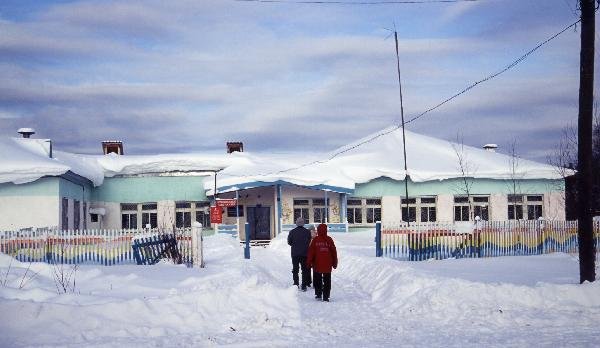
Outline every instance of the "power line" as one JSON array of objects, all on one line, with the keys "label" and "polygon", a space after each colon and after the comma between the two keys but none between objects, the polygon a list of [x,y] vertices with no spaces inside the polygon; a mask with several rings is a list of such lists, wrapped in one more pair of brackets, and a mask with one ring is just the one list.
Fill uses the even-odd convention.
[{"label": "power line", "polygon": [[237,2],[260,3],[277,3],[300,4],[314,4],[325,5],[329,4],[348,5],[381,5],[404,4],[418,4],[441,3],[477,2],[481,0],[400,0],[356,1],[327,0],[232,0]]},{"label": "power line", "polygon": [[543,46],[563,33],[578,24],[582,20],[580,19],[577,20],[560,31],[542,42],[499,71],[473,83],[459,92],[430,108],[406,121],[405,124],[410,123],[435,110],[454,99],[463,94],[467,92],[475,87],[480,84],[488,81],[504,73],[513,68],[526,59],[533,53]]},{"label": "power line", "polygon": [[[437,109],[445,104],[462,95],[484,82],[488,81],[510,70],[529,57],[533,53],[580,22],[580,18],[555,34],[540,43],[532,49],[527,52],[499,71],[488,76],[470,85],[459,92],[430,108],[406,121],[405,125],[416,120]],[[402,125],[394,125],[352,146],[345,148],[334,153],[325,159],[312,161],[298,166],[271,172],[248,175],[239,175],[223,173],[221,174],[233,177],[265,176],[284,173],[304,168],[309,166],[326,163],[343,154],[373,141],[379,138],[402,128]]]}]

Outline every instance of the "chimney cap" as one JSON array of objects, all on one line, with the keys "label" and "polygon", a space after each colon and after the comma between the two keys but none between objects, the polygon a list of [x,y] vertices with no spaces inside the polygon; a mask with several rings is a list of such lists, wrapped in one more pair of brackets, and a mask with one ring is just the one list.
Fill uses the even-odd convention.
[{"label": "chimney cap", "polygon": [[226,142],[227,149],[227,153],[238,152],[243,152],[243,142]]},{"label": "chimney cap", "polygon": [[32,135],[35,134],[35,130],[32,128],[25,127],[23,128],[19,128],[17,132],[23,136],[23,138],[28,138]]},{"label": "chimney cap", "polygon": [[114,153],[118,155],[123,155],[124,153],[123,147],[123,143],[122,141],[112,140],[105,140],[107,141],[102,141],[103,154],[106,155],[110,153]]},{"label": "chimney cap", "polygon": [[483,149],[487,150],[485,151],[495,152],[498,147],[498,145],[496,144],[491,143],[483,145]]}]

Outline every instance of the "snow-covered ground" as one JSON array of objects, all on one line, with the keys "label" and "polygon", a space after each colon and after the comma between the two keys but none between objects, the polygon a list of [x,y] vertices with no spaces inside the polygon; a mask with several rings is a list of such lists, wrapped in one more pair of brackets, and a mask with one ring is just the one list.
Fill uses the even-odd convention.
[{"label": "snow-covered ground", "polygon": [[151,266],[81,266],[77,272],[75,293],[58,295],[49,264],[32,264],[25,281],[38,271],[37,276],[18,289],[29,264],[12,261],[7,255],[0,255],[0,283],[7,283],[0,287],[0,346],[123,346],[203,346],[226,345],[250,347],[281,346],[394,346],[598,346],[600,342],[600,283],[578,285],[578,260],[567,254],[537,256],[414,262],[402,262],[374,257],[373,231],[332,235],[338,246],[340,265],[333,275],[332,303],[317,302],[312,291],[301,292],[291,285],[289,249],[282,234],[270,246],[253,248],[251,260],[243,260],[243,250],[236,240],[227,235],[206,237],[206,269],[195,269],[166,264]]}]

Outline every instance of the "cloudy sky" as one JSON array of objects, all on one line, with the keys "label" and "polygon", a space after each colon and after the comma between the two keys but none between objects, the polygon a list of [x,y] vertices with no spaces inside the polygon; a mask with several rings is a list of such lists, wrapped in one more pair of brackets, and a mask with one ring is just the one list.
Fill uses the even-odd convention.
[{"label": "cloudy sky", "polygon": [[[156,1],[67,1],[1,0],[0,5],[0,136],[14,136],[18,127],[35,127],[39,137],[52,138],[57,149],[82,153],[101,153],[100,141],[110,139],[124,140],[126,154],[224,150],[225,141],[243,141],[247,151],[329,151],[400,121],[394,42],[386,28],[396,28],[399,34],[405,117],[417,115],[476,81],[499,70],[530,49],[576,20],[575,0],[486,0],[452,3],[365,5],[267,3],[226,0]],[[505,153],[509,143],[516,139],[518,151],[523,157],[544,161],[558,141],[563,126],[576,121],[578,93],[579,26],[562,34],[510,71],[478,87],[407,126],[409,130],[454,141],[460,133],[466,144],[477,146],[496,142]]]}]

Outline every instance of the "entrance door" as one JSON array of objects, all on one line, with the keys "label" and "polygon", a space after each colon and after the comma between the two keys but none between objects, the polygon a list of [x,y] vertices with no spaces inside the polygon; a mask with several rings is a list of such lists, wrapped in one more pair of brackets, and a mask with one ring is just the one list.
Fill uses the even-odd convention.
[{"label": "entrance door", "polygon": [[270,207],[255,206],[257,207],[247,207],[247,222],[249,223],[251,240],[255,239],[262,240],[271,240],[270,221]]}]

